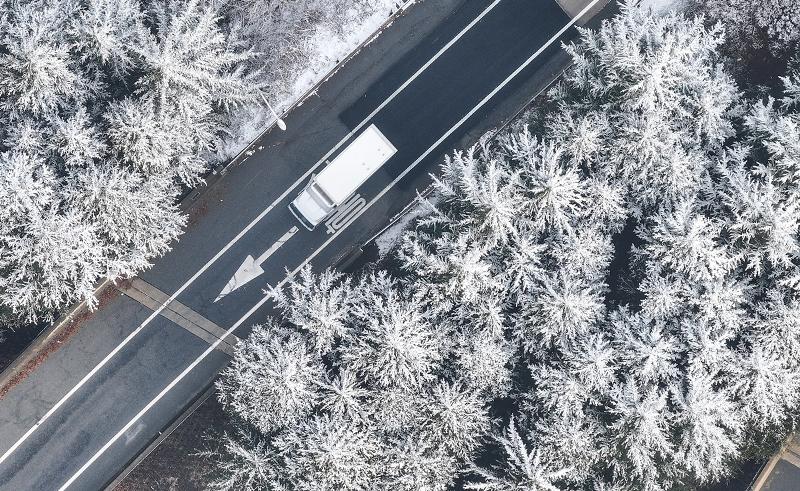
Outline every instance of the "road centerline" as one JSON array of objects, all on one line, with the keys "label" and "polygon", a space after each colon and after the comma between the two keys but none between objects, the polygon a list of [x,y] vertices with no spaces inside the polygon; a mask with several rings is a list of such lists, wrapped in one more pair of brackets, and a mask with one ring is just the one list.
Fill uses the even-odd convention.
[{"label": "road centerline", "polygon": [[303,182],[323,163],[337,150],[359,130],[368,123],[371,119],[457,42],[482,19],[499,4],[501,0],[495,0],[444,46],[374,110],[358,125],[346,135],[332,148],[254,219],[185,282],[167,301],[154,311],[135,329],[129,334],[56,403],[0,457],[0,464],[4,463],[26,440],[69,400],[133,339],[162,312],[165,307],[182,293],[258,223]]},{"label": "road centerline", "polygon": [[[580,20],[596,5],[603,0],[592,0],[574,17],[558,31],[500,84],[486,96],[409,166],[374,198],[356,214],[356,218],[361,215],[440,145],[448,137],[461,126],[547,49]],[[147,404],[107,442],[72,476],[60,487],[59,491],[65,490],[81,476],[96,460],[134,425],[174,387],[210,354],[222,340],[218,340],[202,353]],[[282,287],[347,228],[356,220],[353,220],[338,230],[281,281],[275,288],[277,289]],[[228,329],[227,333],[231,334],[268,301],[273,298],[273,295],[266,295]]]}]

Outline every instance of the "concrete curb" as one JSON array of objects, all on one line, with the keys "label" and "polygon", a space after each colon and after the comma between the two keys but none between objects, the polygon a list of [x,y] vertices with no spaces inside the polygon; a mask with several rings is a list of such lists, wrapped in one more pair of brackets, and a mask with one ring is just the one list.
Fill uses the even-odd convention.
[{"label": "concrete curb", "polygon": [[761,468],[747,489],[750,491],[760,491],[772,476],[772,472],[777,464],[782,460],[786,460],[797,467],[800,462],[800,440],[797,434],[791,434],[781,446]]},{"label": "concrete curb", "polygon": [[[73,321],[92,311],[85,300],[72,305],[49,326],[42,331],[0,374],[0,400],[6,392],[25,378],[17,380],[24,370],[60,336]],[[186,193],[178,202],[179,208],[185,212],[200,198],[208,194],[229,170],[233,166],[243,162],[253,153],[253,148],[261,138],[272,130],[277,124],[273,123],[266,128],[238,154],[226,164],[216,166],[204,178],[204,183]],[[302,104],[318,90],[324,83],[353,58],[366,46],[376,39],[376,37],[419,0],[406,0],[395,3],[397,9],[364,41],[357,46],[331,69],[312,87],[280,115],[287,114]],[[115,282],[108,279],[102,279],[97,284],[94,291],[95,298],[100,298],[102,292]]]}]

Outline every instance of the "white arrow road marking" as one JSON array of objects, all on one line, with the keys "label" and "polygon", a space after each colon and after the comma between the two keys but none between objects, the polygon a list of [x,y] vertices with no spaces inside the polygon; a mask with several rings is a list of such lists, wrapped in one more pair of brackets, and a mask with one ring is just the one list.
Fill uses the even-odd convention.
[{"label": "white arrow road marking", "polygon": [[[404,177],[458,128],[540,55],[546,49],[554,43],[592,8],[601,0],[592,0],[577,16],[572,19],[535,52],[519,67],[481,101],[438,140],[422,155],[356,214],[361,215]],[[69,487],[129,429],[134,425],[174,387],[182,380],[213,351],[223,338],[219,338],[200,355],[150,401],[59,488],[59,491],[64,491]],[[280,288],[284,285],[346,229],[342,228],[329,238],[297,267],[288,274],[275,288]],[[268,301],[272,298],[272,295],[266,295],[226,331],[226,335],[232,333]]]},{"label": "white arrow road marking", "polygon": [[261,266],[265,261],[285,243],[298,232],[298,227],[293,227],[280,238],[262,254],[255,259],[249,254],[240,267],[215,299],[215,303],[222,298],[237,289],[261,275],[264,271]]}]

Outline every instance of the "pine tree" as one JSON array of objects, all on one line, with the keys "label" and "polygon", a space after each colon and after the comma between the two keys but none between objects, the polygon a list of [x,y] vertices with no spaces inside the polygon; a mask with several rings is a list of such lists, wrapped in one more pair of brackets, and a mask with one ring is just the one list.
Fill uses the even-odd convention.
[{"label": "pine tree", "polygon": [[87,301],[92,306],[96,301],[94,297],[95,281],[104,274],[100,247],[93,226],[82,221],[80,216],[74,212],[60,214],[56,208],[48,207],[39,215],[30,216],[15,229],[13,235],[1,237],[6,247],[0,258],[0,270],[4,273],[0,278],[3,302],[32,322],[37,318],[37,312],[53,313],[66,306],[76,298]]},{"label": "pine tree", "polygon": [[102,274],[102,262],[94,227],[86,222],[75,212],[59,213],[60,199],[57,193],[57,180],[51,169],[38,158],[22,153],[0,153],[0,258],[0,297],[3,303],[27,320],[35,320],[40,312],[49,315],[66,305],[76,297],[92,301],[95,280]]},{"label": "pine tree", "polygon": [[699,482],[707,482],[725,475],[730,461],[738,457],[738,444],[742,422],[742,416],[733,403],[730,388],[714,387],[714,377],[710,374],[691,374],[685,392],[675,392],[677,411],[677,425],[681,432],[680,443],[678,450],[681,464],[693,474]]},{"label": "pine tree", "polygon": [[439,340],[422,313],[421,306],[412,301],[403,301],[391,292],[385,296],[372,292],[368,292],[360,305],[353,307],[360,310],[356,315],[360,318],[361,328],[357,333],[350,335],[341,353],[343,366],[375,385],[388,388],[396,386],[409,388],[421,386],[431,380],[435,374],[434,369],[441,357]]},{"label": "pine tree", "polygon": [[704,27],[702,18],[687,19],[675,14],[658,17],[651,16],[629,4],[624,4],[619,15],[603,24],[599,31],[582,30],[580,41],[566,47],[575,65],[550,96],[560,107],[547,121],[547,129],[561,141],[571,158],[589,165],[594,175],[617,178],[629,188],[628,201],[637,209],[680,200],[703,186],[703,172],[710,164],[707,154],[720,148],[723,142],[733,134],[731,115],[738,97],[736,88],[729,77],[720,69],[721,59],[715,50],[723,42],[723,32],[720,26]]},{"label": "pine tree", "polygon": [[773,49],[784,48],[800,38],[800,6],[793,0],[765,0],[758,2],[749,2],[745,0],[708,0],[701,4],[713,18],[718,19],[731,31],[731,44],[743,44],[746,39],[749,44],[754,43],[758,44],[764,42],[765,37]]},{"label": "pine tree", "polygon": [[116,79],[125,80],[132,70],[140,64],[136,56],[136,49],[147,35],[144,23],[145,15],[138,2],[130,0],[87,0],[76,21],[76,42],[84,60],[91,60],[107,68]]},{"label": "pine tree", "polygon": [[96,127],[92,123],[84,107],[80,107],[67,118],[55,117],[51,120],[52,134],[48,135],[49,151],[58,156],[58,162],[66,168],[86,167],[105,156],[105,146]]},{"label": "pine tree", "polygon": [[65,37],[71,31],[68,22],[75,5],[71,2],[50,2],[46,0],[35,0],[28,2],[15,2],[9,5],[8,14],[0,18],[0,43],[3,47],[0,57],[0,105],[4,112],[12,114],[28,113],[34,116],[46,116],[67,108],[87,97],[92,88],[90,81],[84,77]]},{"label": "pine tree", "polygon": [[379,443],[376,436],[369,428],[360,427],[350,422],[327,416],[315,416],[300,422],[298,426],[280,434],[274,443],[284,457],[287,480],[293,489],[302,490],[357,490],[369,488],[383,463],[379,459]]},{"label": "pine tree", "polygon": [[141,58],[144,75],[136,81],[140,93],[152,93],[159,112],[175,106],[179,114],[186,116],[195,112],[208,113],[215,104],[227,107],[254,100],[258,92],[258,84],[253,74],[246,73],[243,64],[252,54],[238,46],[220,29],[219,20],[220,14],[212,3],[201,0],[160,0],[153,3],[151,34],[142,39],[135,49]]},{"label": "pine tree", "polygon": [[502,435],[495,435],[494,440],[503,448],[505,460],[500,464],[491,469],[477,468],[476,473],[482,478],[481,482],[467,484],[466,489],[493,491],[557,491],[561,489],[554,484],[572,470],[568,468],[556,469],[537,448],[530,449],[518,431],[512,418]]},{"label": "pine tree", "polygon": [[669,437],[671,414],[667,405],[668,393],[655,387],[641,388],[632,380],[627,380],[621,384],[614,393],[609,412],[617,418],[610,426],[611,439],[608,443],[611,447],[610,454],[615,456],[611,465],[623,482],[636,483],[643,488],[669,487],[675,468],[662,464],[670,457],[674,450]]},{"label": "pine tree", "polygon": [[346,333],[348,322],[351,318],[350,310],[353,306],[353,290],[341,274],[331,271],[325,271],[318,277],[312,274],[310,269],[304,268],[300,272],[296,281],[291,282],[286,293],[276,292],[276,304],[283,309],[288,321],[311,334],[316,350],[321,353],[330,351],[335,343],[339,342]]},{"label": "pine tree", "polygon": [[[211,488],[220,490],[237,489],[248,491],[258,491],[264,489],[281,489],[285,484],[280,481],[279,466],[273,449],[268,447],[266,443],[257,436],[246,433],[241,433],[233,437],[225,434],[222,444],[224,448],[226,459],[218,463],[219,468],[216,476],[212,477],[210,484]],[[207,452],[206,455],[214,456],[214,452]]]},{"label": "pine tree", "polygon": [[[175,178],[188,185],[196,184],[199,179],[198,175],[205,169],[206,163],[199,155],[209,149],[214,139],[215,126],[207,119],[208,113],[198,113],[193,116],[183,119],[180,115],[167,112],[158,113],[152,100],[147,98],[139,99],[127,98],[110,105],[105,117],[108,125],[107,131],[112,150],[119,161],[131,166],[143,174]],[[191,130],[188,130],[190,124],[194,124]]]},{"label": "pine tree", "polygon": [[130,171],[113,163],[100,167],[92,165],[75,173],[63,191],[65,200],[80,213],[84,222],[94,224],[97,236],[100,241],[106,269],[105,275],[112,278],[135,275],[137,271],[147,268],[153,258],[162,255],[170,249],[171,243],[180,236],[186,220],[174,202],[176,192],[170,182],[157,176],[146,178],[134,171]]},{"label": "pine tree", "polygon": [[320,398],[319,387],[324,371],[321,361],[304,335],[275,326],[256,326],[248,339],[237,351],[237,355],[217,385],[222,404],[267,435],[277,429],[303,421],[312,414],[313,408]]},{"label": "pine tree", "polygon": [[[455,362],[456,351],[429,323],[437,309],[425,309],[430,305],[425,299],[407,295],[399,283],[384,273],[366,275],[352,283],[329,271],[314,276],[307,268],[284,291],[277,294],[279,308],[285,313],[280,324],[255,328],[249,339],[238,346],[234,359],[218,384],[221,402],[243,431],[216,453],[221,459],[216,482],[227,490],[252,477],[258,469],[265,469],[258,482],[280,483],[293,489],[362,489],[372,487],[412,490],[420,489],[445,490],[477,449],[490,424],[484,387],[471,386],[460,379]],[[344,299],[348,309],[339,312],[333,300]],[[230,463],[243,462],[239,470]]]},{"label": "pine tree", "polygon": [[432,388],[432,398],[428,400],[423,410],[425,422],[425,434],[434,442],[449,450],[451,454],[461,459],[467,459],[476,451],[489,429],[489,419],[484,402],[477,391],[471,389],[457,381],[452,383],[442,382]]}]

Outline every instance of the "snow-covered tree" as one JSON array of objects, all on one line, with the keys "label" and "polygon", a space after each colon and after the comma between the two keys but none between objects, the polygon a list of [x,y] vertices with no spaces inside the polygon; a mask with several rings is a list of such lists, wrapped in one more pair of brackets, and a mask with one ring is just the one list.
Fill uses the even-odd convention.
[{"label": "snow-covered tree", "polygon": [[404,302],[393,294],[379,295],[370,292],[363,305],[356,306],[361,311],[355,314],[361,317],[364,324],[358,336],[350,336],[342,350],[342,363],[345,368],[352,371],[373,384],[382,387],[417,387],[431,381],[435,375],[435,370],[441,357],[441,343],[421,311],[421,306],[413,302]]},{"label": "snow-covered tree", "polygon": [[305,336],[283,328],[272,326],[256,326],[251,335],[237,351],[237,355],[218,383],[218,388],[222,404],[266,435],[281,427],[302,421],[310,415],[320,396],[317,383],[322,378],[323,370],[322,362],[314,352]]},{"label": "snow-covered tree", "polygon": [[52,313],[76,298],[91,300],[95,282],[102,272],[102,259],[94,227],[84,222],[76,212],[60,213],[60,199],[57,193],[57,180],[52,171],[40,158],[17,152],[0,153],[0,266],[0,297],[4,303],[21,316],[33,320],[40,311]]},{"label": "snow-covered tree", "polygon": [[174,203],[182,184],[190,186],[200,182],[211,152],[221,133],[227,111],[245,101],[253,101],[265,80],[249,63],[252,51],[235,36],[214,2],[154,0],[145,4],[127,0],[20,0],[0,4],[0,152],[5,171],[0,198],[5,206],[0,244],[0,274],[4,288],[0,298],[1,305],[30,320],[47,317],[77,299],[92,299],[92,286],[104,276],[112,279],[137,273],[166,251],[185,223]]},{"label": "snow-covered tree", "polygon": [[781,79],[784,86],[784,96],[782,101],[785,106],[790,109],[796,109],[800,108],[800,55],[798,55],[792,60],[789,72],[786,76]]},{"label": "snow-covered tree", "polygon": [[715,50],[723,42],[723,32],[720,26],[705,28],[703,18],[688,19],[673,13],[661,17],[651,16],[628,4],[622,4],[621,14],[603,24],[599,31],[582,30],[580,41],[566,47],[575,64],[551,95],[560,108],[548,119],[547,130],[558,139],[565,142],[565,149],[573,159],[590,167],[597,176],[613,176],[616,182],[629,186],[628,202],[638,207],[679,200],[703,186],[703,172],[710,164],[706,153],[718,149],[733,132],[730,116],[738,97],[736,88],[729,77],[721,70],[721,57]]},{"label": "snow-covered tree", "polygon": [[180,180],[188,185],[198,182],[200,173],[206,168],[206,162],[200,155],[211,148],[214,138],[214,124],[206,118],[210,115],[206,112],[199,112],[185,116],[170,110],[157,111],[152,100],[148,98],[137,99],[127,98],[110,104],[105,117],[108,125],[107,132],[113,153],[119,161],[131,166],[145,175],[159,175]]},{"label": "snow-covered tree", "polygon": [[324,415],[309,418],[277,436],[275,444],[285,456],[285,473],[294,490],[358,490],[370,488],[383,463],[380,459],[380,444],[378,438],[371,429],[357,425],[353,422]]},{"label": "snow-covered tree", "polygon": [[491,469],[477,468],[476,473],[480,476],[481,481],[467,484],[466,489],[484,491],[556,491],[560,489],[555,483],[570,472],[569,468],[560,469],[552,465],[542,453],[536,448],[530,449],[519,432],[512,417],[507,428],[502,435],[495,435],[494,440],[502,447],[504,460]]},{"label": "snow-covered tree", "polygon": [[342,276],[333,271],[326,271],[317,277],[312,274],[310,269],[303,269],[296,280],[290,284],[287,292],[277,292],[276,303],[285,310],[288,321],[311,333],[316,349],[320,352],[327,352],[345,335],[353,301],[351,297],[353,292],[348,283]]},{"label": "snow-covered tree", "polygon": [[764,430],[773,427],[779,427],[792,419],[786,408],[796,407],[798,402],[798,389],[800,374],[796,361],[787,363],[787,359],[779,353],[761,344],[755,344],[737,369],[733,388],[742,407],[742,417],[758,430]]},{"label": "snow-covered tree", "polygon": [[0,52],[0,107],[7,113],[28,113],[35,116],[45,116],[73,105],[88,96],[92,83],[85,77],[77,60],[73,55],[66,36],[70,29],[68,22],[74,10],[74,2],[53,2],[45,0],[8,3],[9,11],[0,17],[0,44],[4,48]]},{"label": "snow-covered tree", "polygon": [[556,274],[552,277],[543,279],[541,287],[534,291],[531,304],[526,306],[525,319],[519,326],[529,350],[534,351],[536,339],[543,348],[557,343],[563,347],[568,346],[589,334],[595,322],[602,317],[604,311],[601,298],[597,293],[595,285],[585,285],[581,278],[562,274]]},{"label": "snow-covered tree", "polygon": [[185,218],[173,201],[175,192],[171,183],[156,176],[148,178],[119,166],[91,166],[76,172],[63,191],[66,199],[82,216],[84,222],[94,224],[96,233],[102,244],[102,254],[105,259],[105,275],[109,277],[130,276],[149,266],[151,260],[169,250],[171,242],[179,236],[185,223]]},{"label": "snow-covered tree", "polygon": [[74,211],[61,215],[56,208],[48,207],[42,210],[42,214],[29,216],[24,222],[17,224],[11,236],[3,235],[3,241],[6,246],[0,255],[0,288],[4,302],[17,312],[31,320],[36,319],[36,311],[53,313],[67,305],[77,297],[92,304],[95,282],[104,272],[100,245],[93,226],[82,221],[80,216]]},{"label": "snow-covered tree", "polygon": [[714,378],[709,374],[692,374],[688,380],[688,386],[684,392],[675,392],[677,426],[681,432],[679,454],[680,461],[701,483],[724,476],[727,470],[727,465],[738,456],[738,444],[743,416],[733,403],[731,387],[714,387]]},{"label": "snow-covered tree", "polygon": [[443,382],[434,387],[432,391],[432,400],[427,401],[423,411],[426,422],[426,432],[434,442],[441,444],[457,457],[465,459],[471,456],[477,449],[489,429],[489,419],[485,406],[485,402],[478,392],[457,381],[455,382]]},{"label": "snow-covered tree", "polygon": [[487,330],[476,332],[468,331],[457,339],[458,345],[454,350],[457,365],[464,375],[465,382],[470,386],[490,394],[495,397],[501,397],[507,395],[512,387],[512,366],[515,361],[515,349],[514,344],[506,339]]},{"label": "snow-covered tree", "polygon": [[157,111],[174,106],[181,115],[189,115],[195,112],[207,113],[214,104],[229,107],[256,98],[258,89],[257,77],[253,73],[247,74],[243,64],[251,55],[248,50],[236,45],[235,40],[226,35],[219,25],[220,14],[213,3],[203,0],[165,0],[153,2],[152,23],[152,33],[146,36],[135,49],[142,60],[143,76],[137,80],[138,89],[143,93],[152,92],[157,103]]},{"label": "snow-covered tree", "polygon": [[87,167],[105,155],[104,143],[101,138],[97,129],[92,123],[84,107],[79,107],[75,112],[64,119],[55,115],[51,121],[52,132],[48,139],[50,150],[56,157],[56,161],[67,168],[74,167]]},{"label": "snow-covered tree", "polygon": [[615,455],[611,465],[618,477],[629,483],[638,482],[644,488],[657,487],[660,480],[662,486],[668,487],[672,482],[674,469],[662,464],[673,451],[673,445],[669,437],[671,414],[667,405],[668,393],[655,387],[643,390],[631,379],[620,385],[614,393],[609,410],[616,418],[610,427],[611,438],[608,443],[612,448],[609,455]]},{"label": "snow-covered tree", "polygon": [[[226,457],[224,461],[219,462],[219,472],[216,478],[212,478],[210,484],[211,488],[223,490],[234,489],[248,491],[257,491],[265,489],[280,489],[284,485],[279,479],[277,470],[279,466],[276,456],[263,440],[260,440],[258,436],[246,433],[242,433],[236,437],[224,436],[222,443]],[[213,451],[206,454],[213,456]]]},{"label": "snow-covered tree", "polygon": [[800,4],[794,0],[762,0],[755,2],[744,0],[706,0],[698,3],[700,7],[706,9],[709,15],[723,23],[730,33],[732,45],[757,45],[765,43],[772,49],[787,48],[791,43],[800,40]]},{"label": "snow-covered tree", "polygon": [[140,2],[132,0],[86,0],[84,8],[80,10],[79,17],[76,23],[76,42],[84,60],[91,60],[107,67],[116,78],[125,79],[139,64],[136,58],[136,50],[147,34],[144,23],[145,13],[142,9]]},{"label": "snow-covered tree", "polygon": [[[238,346],[234,359],[218,384],[221,402],[243,428],[220,451],[223,458],[216,481],[221,488],[230,489],[252,476],[256,469],[268,469],[259,481],[281,483],[291,489],[362,489],[373,488],[446,490],[459,469],[465,466],[481,443],[490,426],[485,387],[461,381],[454,347],[445,342],[443,333],[435,333],[431,318],[437,310],[425,299],[407,295],[398,282],[384,273],[367,275],[352,283],[329,271],[315,276],[307,268],[282,292],[277,292],[278,305],[284,314],[281,324],[255,328],[249,339]],[[242,460],[242,471],[230,464]],[[335,302],[344,301],[344,309]]]}]

